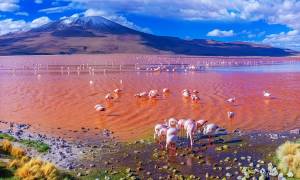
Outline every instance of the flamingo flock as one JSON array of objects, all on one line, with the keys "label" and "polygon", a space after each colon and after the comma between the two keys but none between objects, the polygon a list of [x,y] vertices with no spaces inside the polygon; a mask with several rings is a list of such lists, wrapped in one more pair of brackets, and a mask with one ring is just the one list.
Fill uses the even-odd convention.
[{"label": "flamingo flock", "polygon": [[182,97],[187,99],[189,98],[194,102],[200,101],[200,97],[198,95],[199,92],[197,90],[193,90],[191,94],[191,91],[187,89],[183,89],[185,90],[182,90]]},{"label": "flamingo flock", "polygon": [[[179,139],[179,134],[182,136],[185,132],[186,137],[189,142],[189,146],[192,148],[194,144],[195,135],[199,133],[208,137],[209,142],[211,142],[211,138],[220,133],[226,133],[226,129],[223,128],[213,123],[208,123],[208,121],[200,119],[196,121],[191,119],[180,119],[178,120],[174,118],[170,118],[163,123],[156,124],[154,127],[154,139],[160,143],[165,143],[165,147],[167,150],[171,147],[176,149],[177,143]],[[200,99],[198,95],[200,93],[196,90],[183,89],[181,92],[182,97],[194,101],[199,101]],[[133,95],[138,98],[145,98],[154,99],[160,96],[158,89],[153,89],[147,92],[145,91]],[[105,95],[104,99],[108,101],[112,100],[115,98],[113,94],[118,94],[122,92],[122,90],[117,88],[111,93]],[[96,111],[104,111],[106,110],[105,106],[97,103],[94,107]],[[227,119],[232,119],[236,116],[235,112],[229,111],[228,110],[227,115]],[[235,103],[236,99],[234,96],[224,101],[228,103]],[[267,98],[271,97],[271,93],[267,91],[263,91],[263,97]],[[166,94],[170,93],[170,89],[166,88],[162,88],[162,94]],[[91,86],[95,82],[90,81]]]},{"label": "flamingo flock", "polygon": [[194,145],[194,138],[197,133],[200,133],[209,137],[210,142],[210,138],[220,133],[226,133],[226,129],[222,128],[217,125],[213,123],[208,123],[208,121],[204,120],[197,120],[197,121],[190,119],[182,119],[176,120],[175,118],[171,118],[169,119],[163,123],[156,124],[154,127],[154,139],[160,143],[165,143],[165,147],[168,151],[170,146],[176,147],[179,139],[179,135],[177,134],[181,131],[184,131],[189,142],[189,146],[192,148]]}]

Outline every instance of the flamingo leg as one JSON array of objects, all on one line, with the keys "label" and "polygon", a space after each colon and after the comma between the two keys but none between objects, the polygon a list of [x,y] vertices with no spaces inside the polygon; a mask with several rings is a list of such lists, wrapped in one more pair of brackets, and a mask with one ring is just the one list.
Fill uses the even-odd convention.
[{"label": "flamingo leg", "polygon": [[174,143],[170,143],[169,148],[167,145],[167,151],[169,155],[169,156],[173,157],[176,156],[176,144]]}]

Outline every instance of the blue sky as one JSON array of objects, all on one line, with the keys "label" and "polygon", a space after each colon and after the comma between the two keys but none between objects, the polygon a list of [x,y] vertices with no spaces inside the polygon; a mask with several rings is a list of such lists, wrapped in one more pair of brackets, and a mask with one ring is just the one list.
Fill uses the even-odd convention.
[{"label": "blue sky", "polygon": [[76,16],[92,16],[99,15],[131,28],[159,35],[174,36],[186,39],[210,39],[222,41],[245,41],[266,44],[291,49],[300,50],[300,0],[226,0],[222,1],[218,0],[175,0],[171,1],[159,0],[51,0],[0,0],[0,35],[17,31],[25,31],[59,19],[63,17]]}]

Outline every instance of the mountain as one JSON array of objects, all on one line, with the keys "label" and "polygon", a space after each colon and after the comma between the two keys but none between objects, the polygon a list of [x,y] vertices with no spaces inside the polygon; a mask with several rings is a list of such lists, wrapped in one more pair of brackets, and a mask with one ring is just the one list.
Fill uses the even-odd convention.
[{"label": "mountain", "polygon": [[101,17],[96,16],[94,17],[71,17],[49,23],[40,27],[24,32],[11,33],[0,37],[0,55],[31,55],[46,54],[50,55],[59,54],[93,54],[116,53],[134,53],[157,54],[173,54],[196,55],[219,56],[285,56],[292,55],[294,52],[290,50],[271,47],[270,46],[241,42],[231,42],[231,43],[200,39],[186,40],[174,37],[162,36],[158,36],[137,31],[126,27]]}]

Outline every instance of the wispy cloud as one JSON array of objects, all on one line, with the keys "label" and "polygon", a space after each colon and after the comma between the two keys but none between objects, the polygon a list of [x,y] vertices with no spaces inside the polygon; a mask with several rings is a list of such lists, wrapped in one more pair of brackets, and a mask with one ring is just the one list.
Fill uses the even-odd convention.
[{"label": "wispy cloud", "polygon": [[300,38],[299,31],[297,30],[292,30],[288,32],[282,32],[278,34],[274,34],[268,35],[266,37],[262,42],[266,44],[269,44],[273,46],[285,48],[291,48],[296,50],[300,50]]},{"label": "wispy cloud", "polygon": [[44,16],[33,20],[30,24],[30,28],[34,28],[39,27],[48,23],[52,21],[48,18],[49,17]]},{"label": "wispy cloud", "polygon": [[15,11],[19,9],[19,4],[18,6],[19,0],[0,0],[0,13],[1,11],[6,12],[11,12]]},{"label": "wispy cloud", "polygon": [[68,10],[72,10],[73,9],[72,6],[67,5],[65,6],[61,6],[48,8],[39,10],[39,12],[42,12],[50,14],[51,13],[61,13]]},{"label": "wispy cloud", "polygon": [[214,37],[230,37],[235,35],[234,31],[232,30],[227,30],[229,31],[223,30],[215,29],[207,33],[207,36]]},{"label": "wispy cloud", "polygon": [[50,22],[51,20],[47,17],[41,17],[36,19],[35,19],[32,21],[27,22],[23,20],[18,20],[8,19],[0,20],[0,35],[2,35],[10,33],[22,31],[26,31],[32,28],[35,28],[43,25]]},{"label": "wispy cloud", "polygon": [[19,16],[29,16],[29,13],[25,12],[16,12],[15,14]]}]

